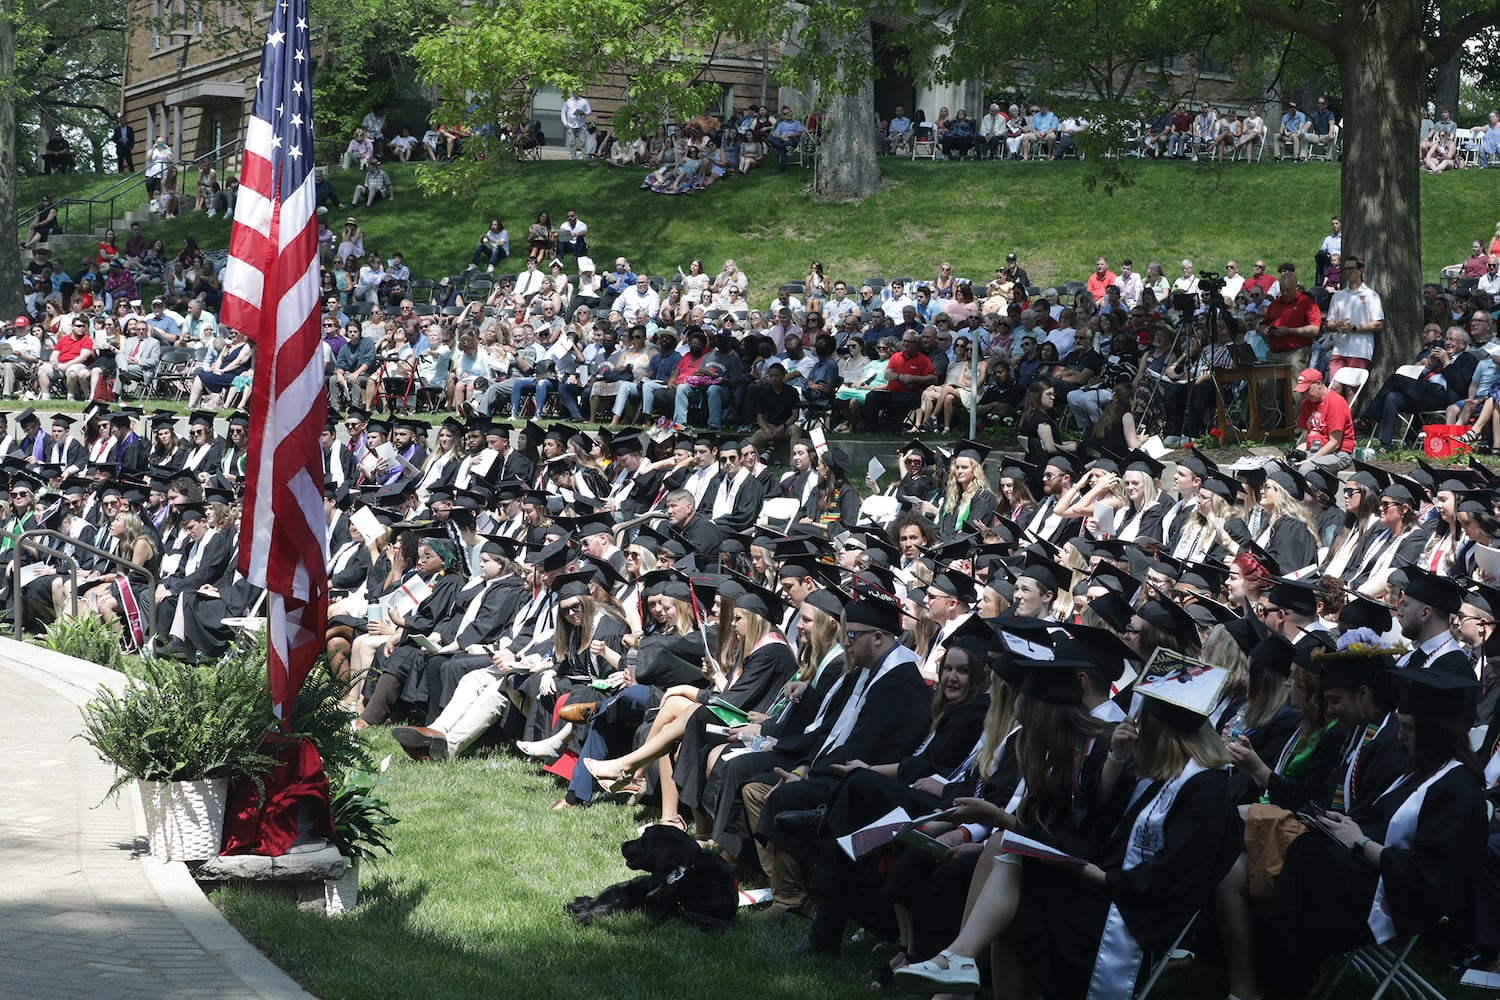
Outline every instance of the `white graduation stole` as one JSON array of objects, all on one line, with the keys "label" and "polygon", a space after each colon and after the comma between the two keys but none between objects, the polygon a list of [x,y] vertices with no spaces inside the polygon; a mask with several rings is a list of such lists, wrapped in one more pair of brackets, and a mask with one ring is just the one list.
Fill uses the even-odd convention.
[{"label": "white graduation stole", "polygon": [[[1451,760],[1420,785],[1398,808],[1388,824],[1384,846],[1404,849],[1410,846],[1415,836],[1420,811],[1430,787],[1441,778],[1461,764],[1455,760]],[[1396,929],[1391,914],[1383,877],[1378,882],[1367,920],[1368,925],[1377,944],[1382,944],[1396,936]],[[1402,782],[1399,778],[1386,792],[1387,794]]]}]

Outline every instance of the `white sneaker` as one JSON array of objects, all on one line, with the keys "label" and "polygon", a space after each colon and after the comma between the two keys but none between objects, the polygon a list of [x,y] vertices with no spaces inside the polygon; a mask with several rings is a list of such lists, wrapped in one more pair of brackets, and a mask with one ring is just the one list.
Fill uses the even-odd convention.
[{"label": "white sneaker", "polygon": [[207,212],[207,217],[211,219],[216,218],[217,214],[215,211],[211,210]]},{"label": "white sneaker", "polygon": [[492,264],[489,264],[486,269],[487,273],[493,273],[496,267]]},{"label": "white sneaker", "polygon": [[40,400],[45,401],[50,401],[51,397],[50,392],[42,392],[40,395]]}]

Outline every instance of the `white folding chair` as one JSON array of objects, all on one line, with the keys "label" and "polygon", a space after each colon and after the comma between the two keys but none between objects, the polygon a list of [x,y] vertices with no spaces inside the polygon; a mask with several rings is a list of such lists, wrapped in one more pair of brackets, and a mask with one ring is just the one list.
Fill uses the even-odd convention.
[{"label": "white folding chair", "polygon": [[897,497],[875,494],[865,498],[862,502],[857,518],[857,525],[875,525],[883,528],[893,521],[901,513],[901,502]]},{"label": "white folding chair", "polygon": [[910,148],[913,161],[918,158],[937,159],[938,145],[935,134],[935,125],[931,123],[924,123],[912,127]]},{"label": "white folding chair", "polygon": [[[1406,962],[1418,938],[1417,934],[1404,938],[1397,938],[1385,944],[1372,944],[1342,955],[1307,996],[1314,997],[1332,997],[1341,980],[1353,969],[1374,981],[1376,986],[1369,1000],[1380,1000],[1390,989],[1406,1000],[1445,1000],[1446,994],[1427,981]],[[1338,995],[1348,995],[1346,990],[1340,990]]]},{"label": "white folding chair", "polygon": [[1369,371],[1365,369],[1349,367],[1342,367],[1333,379],[1334,385],[1343,386],[1351,410],[1367,382],[1369,377]]}]

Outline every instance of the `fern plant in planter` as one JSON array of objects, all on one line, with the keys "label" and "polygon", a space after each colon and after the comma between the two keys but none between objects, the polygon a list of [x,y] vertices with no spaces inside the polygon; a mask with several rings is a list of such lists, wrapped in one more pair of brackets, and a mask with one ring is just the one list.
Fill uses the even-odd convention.
[{"label": "fern plant in planter", "polygon": [[167,661],[149,661],[142,678],[129,680],[121,693],[103,689],[84,709],[83,739],[120,772],[109,794],[133,780],[139,782],[154,855],[170,860],[201,860],[218,854],[229,782],[239,777],[258,781],[274,761],[260,748],[270,721],[270,702],[264,672],[242,665],[197,666]]},{"label": "fern plant in planter", "polygon": [[326,905],[329,913],[351,908],[357,904],[360,862],[378,863],[379,853],[391,853],[390,830],[399,820],[389,812],[388,803],[373,792],[390,779],[384,774],[392,760],[387,756],[381,763],[379,772],[350,769],[336,787],[331,802],[337,847],[346,860],[345,877],[327,888]]},{"label": "fern plant in planter", "polygon": [[64,616],[49,624],[42,642],[49,648],[60,653],[116,670],[121,669],[123,662],[119,636],[112,627],[97,614],[85,611],[77,616]]}]

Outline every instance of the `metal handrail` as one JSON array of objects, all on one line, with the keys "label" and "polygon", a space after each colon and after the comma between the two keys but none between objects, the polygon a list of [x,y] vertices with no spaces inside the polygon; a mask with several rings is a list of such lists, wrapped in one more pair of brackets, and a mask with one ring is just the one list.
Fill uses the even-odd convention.
[{"label": "metal handrail", "polygon": [[[147,580],[145,613],[142,624],[144,633],[149,636],[154,632],[156,575],[147,568],[115,554],[52,529],[31,529],[20,533],[0,532],[0,536],[16,540],[11,556],[12,599],[15,623],[14,637],[18,640],[22,639],[24,603],[17,587],[21,566],[22,547],[28,545],[34,552],[40,552],[66,560],[76,578],[78,563],[74,557],[62,549],[27,540],[46,537],[59,540],[76,549],[84,550],[125,568],[126,576],[133,570],[143,573]],[[76,618],[78,607],[77,588],[71,588],[71,612]]]},{"label": "metal handrail", "polygon": [[[96,226],[96,207],[101,207],[102,220],[106,226],[114,226],[118,217],[117,203],[126,198],[136,199],[140,197],[137,186],[144,183],[144,169],[121,177],[116,183],[90,198],[70,198],[54,199],[53,206],[58,209],[59,231],[64,234],[75,231],[70,224],[73,219],[75,205],[86,210],[84,233],[92,233]],[[244,142],[243,138],[234,140],[217,150],[192,159],[178,159],[174,165],[180,175],[188,170],[204,171],[206,163],[217,172],[224,161],[237,157],[243,152]],[[19,230],[24,233],[41,214],[41,208],[39,204],[19,214]]]}]

